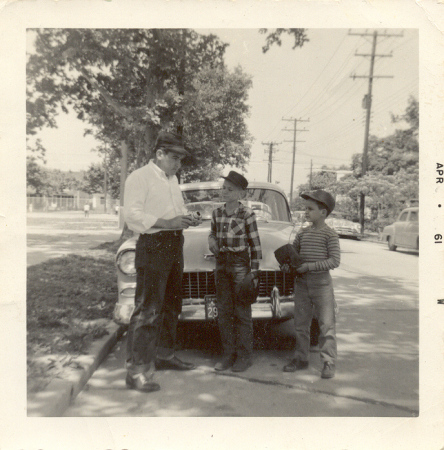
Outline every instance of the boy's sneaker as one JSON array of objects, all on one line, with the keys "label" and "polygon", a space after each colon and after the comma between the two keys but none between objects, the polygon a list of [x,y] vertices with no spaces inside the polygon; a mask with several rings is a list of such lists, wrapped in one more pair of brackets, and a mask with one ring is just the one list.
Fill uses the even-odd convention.
[{"label": "boy's sneaker", "polygon": [[321,375],[322,378],[333,378],[335,375],[335,364],[334,364],[330,362],[325,362],[323,368]]},{"label": "boy's sneaker", "polygon": [[138,390],[144,392],[152,392],[160,390],[160,385],[152,381],[152,379],[144,373],[140,373],[133,375],[127,373],[126,380],[126,384],[128,388]]},{"label": "boy's sneaker", "polygon": [[243,372],[247,370],[252,364],[251,360],[248,358],[238,358],[235,362],[232,368],[232,372]]},{"label": "boy's sneaker", "polygon": [[221,360],[217,363],[216,362],[215,369],[217,371],[222,371],[226,370],[231,367],[232,367],[236,359],[236,354],[230,354],[228,355],[224,355]]},{"label": "boy's sneaker", "polygon": [[308,361],[302,361],[298,359],[293,359],[290,363],[285,366],[284,365],[283,371],[286,372],[294,372],[298,370],[300,370],[307,369],[309,364]]}]

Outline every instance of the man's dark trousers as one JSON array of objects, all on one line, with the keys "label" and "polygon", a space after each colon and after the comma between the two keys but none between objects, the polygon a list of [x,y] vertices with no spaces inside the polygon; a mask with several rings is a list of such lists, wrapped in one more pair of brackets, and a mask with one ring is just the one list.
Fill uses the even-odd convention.
[{"label": "man's dark trousers", "polygon": [[167,359],[174,355],[178,317],[181,312],[182,306],[183,243],[183,237],[181,231],[162,231],[157,233],[140,235],[136,247],[136,261],[137,277],[135,299],[135,310],[130,320],[127,345],[127,368],[129,373],[148,372],[156,355]]}]

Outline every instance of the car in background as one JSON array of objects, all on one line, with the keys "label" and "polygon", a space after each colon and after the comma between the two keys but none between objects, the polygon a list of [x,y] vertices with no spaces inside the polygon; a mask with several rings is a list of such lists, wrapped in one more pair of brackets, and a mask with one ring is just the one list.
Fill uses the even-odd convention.
[{"label": "car in background", "polygon": [[325,223],[337,233],[341,237],[349,237],[360,241],[362,237],[360,229],[360,225],[349,220],[344,219],[340,218],[330,217],[325,220]]},{"label": "car in background", "polygon": [[393,224],[384,227],[381,239],[388,244],[389,251],[395,251],[399,247],[407,248],[417,250],[419,250],[419,207],[409,207],[402,210],[397,219]]},{"label": "car in background", "polygon": [[[257,302],[252,305],[252,315],[254,320],[262,319],[279,321],[293,318],[293,278],[288,274],[282,272],[273,252],[279,247],[293,241],[296,229],[292,221],[288,202],[283,190],[275,184],[260,182],[250,182],[243,203],[252,208],[256,214],[263,255],[260,265],[260,287]],[[212,211],[223,204],[220,200],[222,182],[199,182],[180,185],[188,212],[201,212],[202,221],[200,225],[184,230],[184,270],[182,282],[183,292],[181,321],[197,320],[210,321],[217,317],[217,308],[215,284],[215,258],[208,246]],[[134,297],[136,285],[135,248],[138,235],[135,235],[122,244],[116,255],[118,298],[114,311],[114,321],[122,325],[128,324],[134,308]]]}]

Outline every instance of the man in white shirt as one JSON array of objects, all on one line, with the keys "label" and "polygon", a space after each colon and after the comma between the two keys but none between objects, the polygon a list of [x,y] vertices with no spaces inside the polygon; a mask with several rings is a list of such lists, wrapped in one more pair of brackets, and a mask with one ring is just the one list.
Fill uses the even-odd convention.
[{"label": "man in white shirt", "polygon": [[146,165],[136,170],[128,176],[125,186],[124,203],[124,216],[129,228],[140,234],[136,246],[136,261],[137,277],[135,299],[135,309],[129,324],[127,350],[127,371],[126,384],[130,388],[146,392],[156,391],[161,387],[153,381],[154,370],[190,370],[195,368],[194,364],[183,362],[174,355],[177,322],[182,306],[183,239],[182,230],[196,224],[186,212],[182,195],[176,175],[181,166],[182,159],[189,155],[183,145],[181,136],[172,133],[160,132],[154,148],[154,158]]}]

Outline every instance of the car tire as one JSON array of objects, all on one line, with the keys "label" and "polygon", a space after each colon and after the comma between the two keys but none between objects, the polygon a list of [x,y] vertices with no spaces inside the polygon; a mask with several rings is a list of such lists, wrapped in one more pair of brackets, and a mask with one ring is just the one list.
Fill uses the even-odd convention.
[{"label": "car tire", "polygon": [[387,241],[388,243],[388,247],[390,251],[396,251],[397,247],[398,246],[394,245],[393,241],[393,237],[391,236],[389,236]]}]

